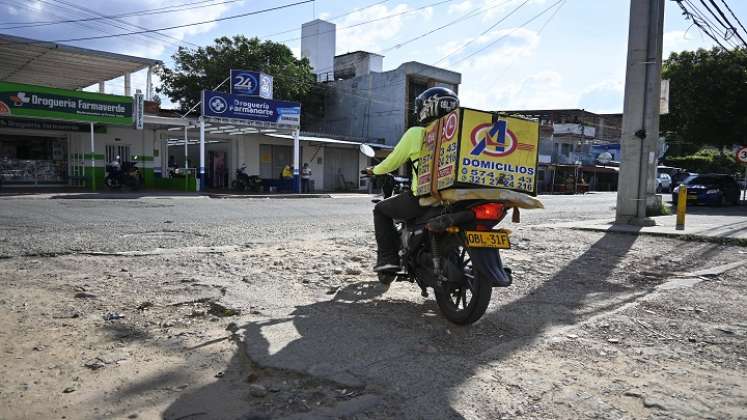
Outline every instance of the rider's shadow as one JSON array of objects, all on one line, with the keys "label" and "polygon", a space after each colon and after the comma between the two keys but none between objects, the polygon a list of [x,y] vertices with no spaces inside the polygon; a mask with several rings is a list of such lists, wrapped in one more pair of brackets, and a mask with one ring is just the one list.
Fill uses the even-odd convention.
[{"label": "rider's shadow", "polygon": [[[504,304],[486,314],[483,321],[470,327],[458,327],[444,320],[432,299],[423,304],[407,300],[377,299],[386,290],[376,282],[352,284],[340,290],[332,300],[298,306],[285,318],[245,324],[244,349],[252,361],[262,367],[285,369],[334,382],[343,387],[357,387],[365,392],[384,394],[389,410],[395,409],[399,418],[461,418],[474,410],[484,416],[509,414],[496,407],[496,390],[466,393],[460,388],[487,364],[501,361],[527,346],[554,325],[573,325],[580,318],[591,314],[585,312],[587,298],[604,294],[612,296],[629,294],[630,288],[607,282],[606,278],[633,244],[635,236],[608,234],[528,295]],[[212,394],[209,390],[197,390],[172,404],[167,413],[183,412],[180,406],[201,395]],[[578,274],[594,266],[596,276],[586,283],[576,282]],[[203,407],[220,411],[220,400],[212,407],[210,400],[201,398]],[[591,310],[611,310],[599,307]],[[511,391],[499,391],[509,396]]]}]

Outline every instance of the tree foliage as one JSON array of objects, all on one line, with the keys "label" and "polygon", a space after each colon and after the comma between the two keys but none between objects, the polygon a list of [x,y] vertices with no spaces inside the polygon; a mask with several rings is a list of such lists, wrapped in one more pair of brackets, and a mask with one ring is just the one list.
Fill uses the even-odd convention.
[{"label": "tree foliage", "polygon": [[[321,103],[317,90],[316,78],[307,59],[296,59],[288,47],[283,44],[238,35],[231,38],[223,37],[215,39],[213,45],[191,49],[180,47],[172,56],[174,64],[173,68],[166,67],[160,68],[161,86],[156,90],[167,95],[173,101],[179,103],[182,110],[187,111],[200,101],[200,97],[202,89],[213,89],[228,77],[230,69],[243,69],[263,72],[274,76],[274,99],[300,101],[304,115],[317,111]],[[228,87],[225,83],[221,90],[227,91]]]},{"label": "tree foliage", "polygon": [[728,51],[718,48],[709,50],[685,51],[678,53],[672,53],[664,63],[662,77],[670,80],[670,113],[661,117],[662,133],[671,145],[669,155],[683,155],[694,152],[705,146],[721,147],[747,143],[747,49],[739,49]]}]

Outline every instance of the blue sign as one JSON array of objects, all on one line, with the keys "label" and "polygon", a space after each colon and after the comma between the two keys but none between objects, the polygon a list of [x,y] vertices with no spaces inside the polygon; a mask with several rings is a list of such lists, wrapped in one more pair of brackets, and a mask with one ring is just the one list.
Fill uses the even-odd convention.
[{"label": "blue sign", "polygon": [[269,75],[260,72],[241,70],[236,70],[232,69],[230,72],[230,89],[231,93],[236,94],[255,96],[259,96],[266,99],[272,99],[273,95],[273,77]]},{"label": "blue sign", "polygon": [[287,125],[296,127],[300,126],[301,107],[300,103],[274,100],[256,97],[203,90],[202,95],[202,115],[206,117],[212,117],[266,122]]}]

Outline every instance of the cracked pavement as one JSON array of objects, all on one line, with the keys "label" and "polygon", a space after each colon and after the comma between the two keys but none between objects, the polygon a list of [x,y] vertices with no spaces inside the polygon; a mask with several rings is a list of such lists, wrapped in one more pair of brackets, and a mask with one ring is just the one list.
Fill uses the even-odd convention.
[{"label": "cracked pavement", "polygon": [[595,195],[544,198],[547,210],[522,212],[523,224],[510,225],[514,247],[502,254],[514,271],[514,286],[495,290],[490,308],[480,323],[464,328],[445,322],[432,298],[422,298],[417,288],[405,282],[382,288],[370,272],[374,247],[369,201],[364,198],[286,200],[221,200],[202,198],[170,198],[107,201],[0,198],[0,354],[0,418],[156,418],[181,419],[340,418],[360,419],[635,418],[745,418],[747,410],[747,318],[744,311],[747,248],[611,233],[584,232],[546,226],[554,222],[611,217],[614,194]]}]

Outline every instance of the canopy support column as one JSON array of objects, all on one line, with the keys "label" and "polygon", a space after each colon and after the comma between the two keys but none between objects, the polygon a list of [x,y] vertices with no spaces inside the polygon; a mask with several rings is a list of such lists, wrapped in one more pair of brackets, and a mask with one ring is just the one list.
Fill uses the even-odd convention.
[{"label": "canopy support column", "polygon": [[153,66],[149,66],[147,69],[146,80],[146,95],[145,99],[149,101],[152,101],[153,97],[152,86],[152,78]]},{"label": "canopy support column", "polygon": [[123,77],[124,77],[124,95],[126,96],[130,96],[131,94],[131,74],[129,73],[125,73]]},{"label": "canopy support column", "polygon": [[95,149],[94,138],[95,140],[94,131],[94,122],[90,122],[90,135],[91,157],[91,187],[92,191],[96,191],[96,183],[95,178],[96,174],[95,167]]},{"label": "canopy support column", "polygon": [[198,191],[204,190],[205,186],[205,121],[203,117],[200,117],[199,121],[200,125],[200,134],[199,155],[200,153],[199,162],[199,178]]},{"label": "canopy support column", "polygon": [[185,172],[184,170],[185,188],[185,192],[188,191],[188,185],[189,175],[188,166],[189,168],[188,161],[188,126],[185,125],[184,130],[184,166]]},{"label": "canopy support column", "polygon": [[300,169],[299,171],[300,163],[300,143],[299,138],[300,134],[300,130],[296,129],[293,134],[293,191],[297,193],[301,193],[301,188]]}]

